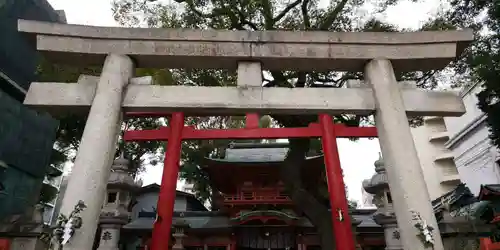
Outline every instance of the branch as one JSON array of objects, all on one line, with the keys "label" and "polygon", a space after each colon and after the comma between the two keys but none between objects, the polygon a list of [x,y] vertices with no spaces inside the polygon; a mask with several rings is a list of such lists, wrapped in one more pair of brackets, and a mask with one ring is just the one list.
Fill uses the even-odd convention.
[{"label": "branch", "polygon": [[310,18],[308,12],[307,6],[310,1],[311,0],[304,0],[302,3],[301,7],[302,15],[303,15],[304,29],[307,30],[311,28]]},{"label": "branch", "polygon": [[[286,7],[284,9],[280,14],[273,19],[273,25],[280,20],[291,10],[303,1],[301,0],[296,0],[296,1],[290,4]],[[308,0],[304,1],[307,2],[307,1]]]},{"label": "branch", "polygon": [[262,13],[264,17],[265,27],[268,31],[269,30],[273,29],[274,22],[273,21],[273,16],[272,11],[271,4],[269,0],[260,0],[262,9]]},{"label": "branch", "polygon": [[267,87],[279,86],[283,86],[292,87],[290,83],[288,78],[284,76],[283,72],[279,71],[270,71],[271,74],[274,80],[268,83]]},{"label": "branch", "polygon": [[[221,1],[221,8],[214,8],[211,13],[204,13],[196,8],[195,4],[194,4],[193,0],[178,0],[179,3],[185,2],[188,6],[189,10],[193,12],[200,17],[205,18],[214,18],[220,16],[227,16],[230,20],[230,29],[245,30],[244,25],[249,25],[252,29],[257,30],[256,25],[246,20],[245,19],[243,13],[239,9],[234,6],[231,6],[228,8],[225,6],[224,1]],[[237,14],[232,11],[232,10],[236,10]]]},{"label": "branch", "polygon": [[[223,13],[228,16],[231,21],[231,28],[233,28],[239,30],[245,30],[244,26],[243,28],[243,23],[239,20],[241,20],[241,16],[237,15],[238,14],[234,12],[240,12],[238,8],[237,7],[235,2],[231,2],[229,5],[229,7],[226,7],[225,2],[224,0],[221,0],[220,3],[222,7],[221,10],[223,10]],[[230,4],[233,3],[233,5]]]},{"label": "branch", "polygon": [[325,31],[329,29],[345,6],[348,0],[342,0],[334,9],[333,11],[328,14],[324,22],[323,23],[318,25],[319,30],[323,30]]},{"label": "branch", "polygon": [[296,81],[295,87],[305,87],[307,78],[307,73],[305,72],[298,72],[297,83]]},{"label": "branch", "polygon": [[184,2],[188,5],[189,9],[195,13],[197,15],[203,18],[212,18],[217,16],[212,13],[208,14],[204,13],[197,9],[196,8],[195,4],[194,4],[193,0],[178,0],[177,2],[181,3]]},{"label": "branch", "polygon": [[306,164],[305,160],[306,154],[309,150],[310,146],[310,139],[291,139],[290,142],[289,151],[285,160],[280,169],[280,176],[290,193],[290,197],[294,203],[316,227],[320,233],[321,243],[323,249],[334,249],[334,239],[330,238],[333,231],[331,220],[326,218],[330,218],[331,214],[328,210],[328,208],[319,201],[302,186],[302,179],[301,168]]},{"label": "branch", "polygon": [[[361,79],[360,74],[353,74],[349,72],[345,73],[341,77],[337,79],[330,77],[329,77],[325,74],[322,78],[320,73],[314,72],[309,74],[312,80],[312,82],[309,87],[330,87],[339,88],[343,86],[346,82],[346,81],[351,80]],[[331,85],[324,85],[327,83],[334,83]],[[316,84],[317,82],[322,84]]]},{"label": "branch", "polygon": [[246,20],[245,15],[241,10],[242,9],[238,9],[237,12],[239,13],[237,13],[239,17],[240,23],[243,25],[247,25],[254,30],[258,30],[258,28],[256,24],[251,22],[251,21]]}]

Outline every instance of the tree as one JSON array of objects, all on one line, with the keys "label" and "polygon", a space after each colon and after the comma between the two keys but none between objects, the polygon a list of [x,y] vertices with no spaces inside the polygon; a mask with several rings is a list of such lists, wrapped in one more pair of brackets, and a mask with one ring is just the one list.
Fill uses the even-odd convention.
[{"label": "tree", "polygon": [[[113,5],[114,17],[121,25],[179,28],[242,30],[310,30],[333,31],[398,31],[396,27],[374,19],[369,20],[361,26],[356,26],[356,8],[363,4],[364,0],[349,1],[345,0],[331,1],[326,8],[319,7],[319,0],[231,0],[227,1],[213,0],[178,0],[171,4],[164,4],[149,0],[114,0]],[[333,249],[331,220],[324,220],[331,216],[328,207],[326,181],[317,186],[311,187],[301,181],[300,166],[304,163],[306,155],[321,155],[321,144],[319,140],[295,139],[290,141],[290,149],[281,171],[281,176],[290,192],[292,199],[316,227],[321,237],[322,249]],[[183,142],[181,178],[194,184],[195,194],[202,200],[208,200],[218,190],[213,190],[207,175],[199,166],[204,157],[223,157],[228,140]],[[153,75],[157,84],[171,85],[176,84],[214,86],[234,86],[236,80],[235,73],[227,70],[171,69],[152,70],[148,69],[139,69],[136,75]],[[271,71],[265,73],[265,87],[342,87],[348,79],[362,79],[362,74],[355,72],[317,72]],[[70,158],[70,152],[77,149],[83,132],[85,117],[67,116],[60,119],[61,123],[57,138],[56,148]],[[121,143],[118,152],[125,151],[134,163],[134,169],[139,171],[144,161],[153,164],[161,159],[163,148],[161,142]],[[82,69],[42,62],[38,72],[41,81],[75,82],[80,74],[85,73],[96,75],[100,73],[98,68],[86,68]],[[242,117],[189,117],[187,122],[200,128],[216,128],[243,127]],[[432,88],[440,83],[439,71],[415,72],[398,75],[398,80],[417,80],[420,87]],[[276,126],[291,127],[302,127],[316,121],[316,116],[284,116],[274,115],[272,121]],[[121,127],[141,129],[155,128],[165,122],[157,119],[127,119]],[[366,117],[344,115],[333,118],[335,122],[356,126],[361,122],[367,121]],[[398,0],[388,0],[377,6],[376,12],[382,12],[390,5],[396,4]],[[439,22],[433,22],[423,28],[434,29],[441,27]],[[156,158],[150,160],[146,158],[151,155]]]},{"label": "tree", "polygon": [[[121,25],[178,28],[243,30],[310,30],[333,31],[397,31],[397,28],[375,19],[368,20],[363,26],[356,26],[354,21],[357,17],[354,10],[365,2],[362,0],[353,1],[341,0],[333,1],[325,8],[320,8],[318,0],[299,0],[289,1],[267,0],[240,0],[236,1],[200,0],[178,0],[171,4],[158,3],[154,1],[130,0],[115,0],[113,4],[114,17]],[[322,249],[333,249],[331,220],[324,220],[330,217],[327,196],[325,196],[326,182],[318,187],[310,187],[301,181],[300,165],[304,164],[306,155],[321,153],[313,145],[320,145],[319,140],[293,139],[283,167],[281,171],[281,177],[290,191],[291,198],[317,228],[321,238]],[[208,176],[199,167],[199,160],[204,157],[221,155],[228,142],[207,141],[209,142],[185,142],[182,160],[181,178],[195,184],[195,193],[202,198],[209,198],[211,193],[215,191],[211,189]],[[319,72],[271,71],[265,73],[265,87],[342,87],[348,79],[362,79],[362,74],[355,72]],[[235,85],[235,73],[224,70],[175,69],[170,71],[174,80],[180,84],[213,86],[228,85]],[[433,88],[441,81],[437,71],[430,72],[415,72],[398,75],[399,80],[417,79],[420,87]],[[280,126],[289,127],[302,127],[316,121],[316,116],[288,116],[272,115],[273,120]],[[343,115],[334,118],[335,122],[340,122],[352,126],[358,126],[359,122],[366,120],[366,117]],[[232,119],[211,117],[205,120],[203,127],[224,127],[223,123]],[[384,11],[387,6],[395,4],[397,0],[388,0],[379,5],[377,11]],[[438,28],[437,23],[428,24],[427,29]],[[201,118],[192,118],[195,122]]]},{"label": "tree", "polygon": [[478,107],[487,114],[487,121],[489,128],[491,140],[496,147],[500,149],[500,104],[497,99],[500,98],[500,85],[497,83],[500,76],[500,2],[496,1],[474,0],[452,0],[452,8],[447,14],[447,18],[453,25],[462,27],[471,28],[475,31],[476,38],[474,43],[467,52],[467,56],[458,70],[465,74],[470,80],[470,84],[478,83],[482,83],[482,89],[478,96]]},{"label": "tree", "polygon": [[[55,150],[50,164],[57,165],[62,165],[60,162],[73,161],[75,156],[74,152],[77,150],[83,133],[87,116],[70,114],[62,117],[57,117],[59,124],[58,132],[56,134]],[[96,67],[78,68],[76,67],[51,63],[43,59],[40,62],[36,72],[38,81],[43,82],[63,82],[72,83],[76,82],[81,74],[93,75],[98,76],[100,73],[101,67]],[[120,139],[116,155],[118,156],[123,151],[131,161],[131,172],[136,174],[140,172],[145,160],[149,164],[155,165],[160,159],[161,155],[158,149],[161,148],[161,142],[146,142],[128,143],[126,144]],[[132,119],[125,119],[122,124],[122,128],[150,129],[157,128],[163,124],[160,120],[151,118],[141,119],[136,118]],[[150,70],[138,69],[136,73],[137,76],[152,75],[156,83],[163,84],[170,84],[169,78],[163,74],[163,71],[157,71],[151,72]]]}]

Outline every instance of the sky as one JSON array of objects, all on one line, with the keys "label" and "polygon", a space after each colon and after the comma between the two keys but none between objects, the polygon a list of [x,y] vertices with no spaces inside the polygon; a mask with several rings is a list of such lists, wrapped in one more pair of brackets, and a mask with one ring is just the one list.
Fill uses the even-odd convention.
[{"label": "sky", "polygon": [[[361,181],[370,178],[375,173],[373,163],[378,159],[380,150],[377,139],[370,140],[366,139],[361,139],[355,142],[344,139],[339,139],[338,144],[341,164],[344,174],[344,180],[348,188],[348,195],[350,199],[361,201],[362,191]],[[63,9],[65,12],[68,23],[75,24],[102,26],[119,26],[112,17],[111,4],[111,0],[48,0],[55,10]],[[414,3],[411,1],[402,0],[398,5],[390,7],[384,14],[377,15],[377,17],[388,22],[396,25],[401,28],[416,29],[428,20],[444,7],[441,0],[425,0]],[[161,182],[162,165],[149,166],[141,176],[144,185]],[[358,11],[361,20],[370,17],[372,8],[369,4],[361,7]],[[177,189],[182,190],[185,186],[182,182],[178,182]],[[321,0],[321,5],[325,6],[328,4],[328,0]],[[372,0],[373,3],[382,0]],[[163,0],[166,2],[173,0]]]}]

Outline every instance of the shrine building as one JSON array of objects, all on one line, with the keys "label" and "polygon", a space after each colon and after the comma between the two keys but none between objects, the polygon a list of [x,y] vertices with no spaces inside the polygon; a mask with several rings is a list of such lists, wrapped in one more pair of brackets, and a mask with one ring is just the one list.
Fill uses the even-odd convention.
[{"label": "shrine building", "polygon": [[[177,191],[175,197],[171,250],[261,250],[276,249],[299,250],[320,250],[320,240],[313,225],[300,211],[295,208],[278,176],[279,164],[283,164],[288,148],[286,143],[237,143],[229,145],[221,158],[205,158],[202,166],[211,182],[213,188],[219,190],[219,195],[213,197],[213,211],[209,211],[193,194]],[[157,183],[141,187],[141,183],[136,183],[128,171],[129,161],[122,156],[114,161],[98,229],[94,249],[101,250],[149,250],[160,188]],[[453,190],[432,201],[432,205],[446,246],[455,246],[458,238],[472,241],[481,237],[488,237],[491,231],[491,226],[498,225],[498,217],[495,217],[499,194],[497,186],[493,185],[482,186],[480,196],[476,198],[464,184],[460,184]],[[398,229],[394,216],[390,199],[379,200],[380,197],[390,197],[385,175],[385,169],[382,161],[378,160],[374,163],[376,172],[372,179],[365,183],[365,188],[376,196],[377,209],[354,209],[350,211],[358,249],[368,250],[385,249],[402,249],[400,243],[392,237]],[[323,155],[307,158],[306,163],[303,167],[303,184],[314,185],[319,182],[323,175]]]},{"label": "shrine building", "polygon": [[[210,211],[191,194],[177,191],[174,209],[174,216],[172,225],[173,249],[202,250],[212,249],[242,250],[259,249],[294,249],[298,250],[319,249],[320,241],[313,226],[307,218],[295,208],[278,176],[278,168],[285,158],[288,145],[281,143],[258,144],[254,143],[230,144],[226,151],[225,156],[219,159],[206,158],[202,167],[207,173],[214,188],[220,191],[220,195],[215,197],[213,206],[218,208],[217,211]],[[156,183],[135,189],[129,208],[130,219],[127,223],[109,219],[121,212],[109,214],[109,202],[114,208],[119,196],[127,197],[115,188],[125,190],[134,190],[114,183],[111,189],[108,183],[108,196],[101,215],[101,226],[98,232],[95,248],[106,249],[105,245],[111,247],[107,241],[112,241],[118,245],[118,249],[148,249],[154,221],[160,187]],[[375,209],[352,210],[353,227],[356,232],[357,243],[364,249],[384,249],[385,245],[383,229],[371,219]],[[324,166],[323,156],[307,158],[307,164],[303,166],[303,183],[315,186],[323,176]],[[115,228],[120,227],[119,239],[110,239],[112,234],[107,228]],[[124,159],[116,159],[113,168],[116,174],[117,165],[123,165]],[[114,222],[118,225],[108,226]],[[328,206],[328,199],[324,205]],[[122,197],[122,201],[128,200]]]}]

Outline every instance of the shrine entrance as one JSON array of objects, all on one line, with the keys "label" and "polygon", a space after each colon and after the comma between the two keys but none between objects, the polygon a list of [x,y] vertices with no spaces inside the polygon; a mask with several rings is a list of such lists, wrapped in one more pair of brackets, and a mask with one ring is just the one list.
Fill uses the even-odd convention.
[{"label": "shrine entrance", "polygon": [[275,249],[292,250],[296,249],[297,244],[296,239],[296,234],[292,231],[284,227],[271,227],[263,225],[263,226],[246,227],[242,227],[237,229],[235,234],[237,239],[236,242],[236,250],[262,250]]},{"label": "shrine entrance", "polygon": [[268,250],[272,249],[295,250],[297,247],[297,235],[299,234],[294,226],[294,220],[295,218],[289,219],[285,213],[280,216],[266,215],[266,212],[256,212],[261,215],[255,216],[246,216],[243,220],[239,219],[237,223],[240,225],[234,227],[236,242],[236,250]]},{"label": "shrine entrance", "polygon": [[[182,140],[226,139],[321,138],[323,149],[336,248],[340,250],[354,250],[355,247],[336,142],[337,137],[352,136],[351,132],[370,137],[375,136],[362,128],[348,128],[333,124],[332,115],[374,115],[383,155],[390,167],[387,172],[403,246],[407,250],[444,249],[428,192],[422,192],[426,186],[408,122],[408,116],[459,116],[466,112],[462,100],[455,93],[439,91],[423,91],[398,84],[395,72],[399,73],[442,69],[459,55],[473,39],[472,31],[407,32],[403,33],[365,32],[346,33],[295,31],[244,31],[102,28],[19,20],[18,30],[32,36],[38,50],[43,51],[47,57],[61,63],[87,65],[104,65],[100,77],[84,76],[78,81],[83,84],[49,83],[32,83],[23,104],[55,114],[82,112],[89,114],[71,175],[79,177],[70,179],[61,207],[62,214],[69,214],[80,200],[86,203],[86,208],[80,215],[81,227],[75,230],[64,249],[73,250],[91,250],[94,239],[110,173],[110,163],[114,155],[123,112],[167,112],[171,118],[168,126],[157,131],[132,131],[126,134],[126,140],[159,140],[168,141],[152,243],[154,250],[168,249],[169,244],[165,237],[170,234]],[[254,113],[277,115],[318,115],[319,124],[312,124],[308,127],[264,129],[250,127],[240,130],[215,130],[201,131],[184,125],[185,115],[201,116],[240,115]],[[208,69],[213,68],[237,71],[236,87],[166,86],[154,86],[151,79],[134,78],[135,68],[158,68],[165,69],[188,68]],[[307,79],[308,72],[363,72],[365,83],[349,88],[313,88],[263,88],[263,70],[289,71],[305,73]],[[422,229],[415,227],[415,218],[419,218],[419,222],[430,227]],[[430,236],[422,239],[421,234]]]},{"label": "shrine entrance", "polygon": [[[295,138],[308,138],[321,137],[323,147],[325,163],[333,225],[335,229],[335,237],[338,249],[354,249],[355,245],[351,221],[348,212],[348,207],[336,139],[342,137],[376,137],[377,133],[375,127],[347,127],[341,124],[334,124],[332,116],[324,113],[318,117],[319,123],[312,123],[308,127],[290,128],[258,128],[258,114],[246,114],[246,128],[240,129],[224,129],[202,130],[184,126],[184,113],[177,112],[168,117],[170,126],[155,130],[138,130],[124,131],[124,141],[144,141],[157,140],[168,141],[157,209],[157,219],[154,224],[152,242],[152,249],[168,249],[170,243],[164,239],[164,235],[170,235],[175,197],[176,186],[178,175],[182,140],[235,139],[272,139]],[[288,234],[281,231],[272,230],[265,232],[255,228],[241,229],[242,238],[238,238],[238,246],[245,248],[262,249],[270,249],[292,248],[296,246],[293,234]],[[166,114],[158,113],[138,113],[127,113],[127,117],[162,117]],[[262,225],[257,226],[261,228],[266,228]]]}]

